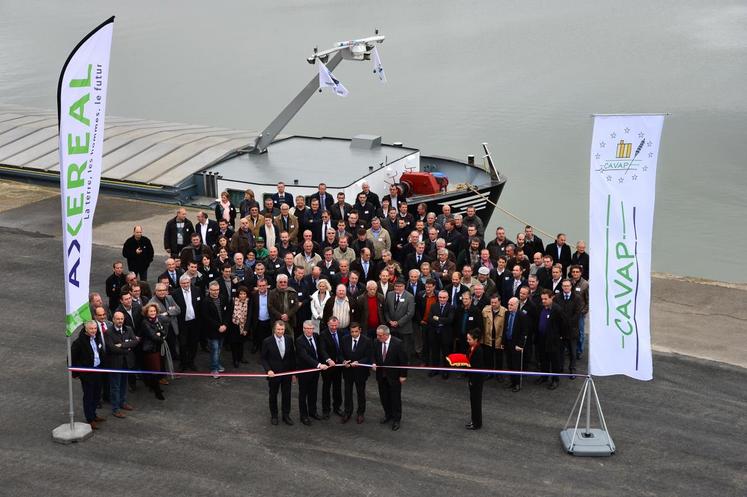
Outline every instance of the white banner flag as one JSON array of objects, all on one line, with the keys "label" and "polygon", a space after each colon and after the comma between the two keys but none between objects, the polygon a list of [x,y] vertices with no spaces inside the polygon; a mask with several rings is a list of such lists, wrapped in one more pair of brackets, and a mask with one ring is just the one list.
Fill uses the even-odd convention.
[{"label": "white banner flag", "polygon": [[348,95],[348,91],[340,81],[334,78],[333,74],[328,69],[318,58],[317,63],[319,74],[319,85],[321,89],[328,88],[332,88],[337,95],[344,97]]},{"label": "white banner flag", "polygon": [[373,47],[371,59],[373,63],[373,73],[378,76],[378,77],[382,83],[386,83],[387,81],[386,77],[380,57],[378,51],[377,47]]},{"label": "white banner flag", "polygon": [[60,173],[66,312],[66,333],[69,335],[86,320],[91,318],[88,303],[89,284],[91,263],[93,218],[98,197],[101,171],[105,110],[111,45],[114,16],[103,23],[86,36],[71,53],[62,70],[58,86],[58,104]]},{"label": "white banner flag", "polygon": [[590,326],[592,335],[590,342],[590,373],[594,375],[607,375],[622,374],[641,380],[652,380],[652,359],[650,333],[651,254],[657,161],[664,115],[643,115],[613,116],[595,116],[591,152],[590,199]]}]

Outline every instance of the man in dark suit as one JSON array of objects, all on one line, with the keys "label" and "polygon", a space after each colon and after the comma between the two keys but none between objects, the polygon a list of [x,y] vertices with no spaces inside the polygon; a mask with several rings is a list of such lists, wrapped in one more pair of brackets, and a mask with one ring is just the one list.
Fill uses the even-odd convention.
[{"label": "man in dark suit", "polygon": [[566,243],[566,235],[562,233],[559,233],[556,238],[555,242],[548,244],[546,248],[545,252],[553,256],[553,259],[557,262],[561,264],[563,269],[562,273],[563,277],[567,274],[567,270],[571,263],[572,256],[570,247]]},{"label": "man in dark suit", "polygon": [[[540,372],[561,373],[560,357],[561,349],[561,339],[566,333],[563,313],[559,305],[553,302],[555,296],[550,290],[544,289],[541,293],[541,300],[542,306],[539,312],[536,346],[539,354],[538,358],[541,362]],[[553,390],[559,386],[559,377],[553,376],[549,381],[548,389]],[[548,376],[537,378],[536,383],[548,382]]]},{"label": "man in dark suit", "polygon": [[514,297],[518,297],[520,287],[527,284],[526,280],[522,277],[522,269],[520,265],[514,265],[511,271],[511,278],[501,280],[502,285],[500,289],[501,301],[501,305],[507,308],[509,300]]},{"label": "man in dark suit", "polygon": [[337,193],[337,202],[330,209],[332,219],[336,222],[340,220],[346,221],[348,216],[352,209],[352,206],[345,201],[345,193],[341,191]]},{"label": "man in dark suit", "polygon": [[[120,300],[120,304],[115,311],[123,313],[124,319],[124,326],[130,328],[137,337],[141,336],[140,324],[143,318],[141,305],[134,302],[131,293],[122,293]],[[141,363],[142,350],[139,343],[133,350],[133,354],[135,361],[134,369]],[[127,375],[130,389],[134,392],[136,390],[137,376],[133,374]]]},{"label": "man in dark suit", "polygon": [[361,365],[369,365],[373,363],[373,348],[372,341],[361,333],[361,327],[356,321],[350,324],[350,334],[344,337],[342,341],[342,353],[345,366],[343,370],[344,384],[344,415],[341,421],[345,423],[351,418],[353,411],[353,386],[355,386],[357,399],[357,415],[356,420],[357,424],[363,424],[366,405],[366,396],[365,389],[369,374],[369,368]]},{"label": "man in dark suit", "polygon": [[[315,325],[313,321],[307,320],[303,322],[302,329],[303,334],[296,339],[296,360],[298,369],[317,369],[324,372],[328,367],[326,363],[327,358],[318,336],[314,333]],[[323,419],[317,414],[317,396],[319,372],[311,372],[297,375],[299,390],[299,413],[302,424],[309,426],[312,418],[319,420]]]},{"label": "man in dark suit", "polygon": [[177,210],[176,216],[167,222],[164,231],[164,248],[171,257],[177,257],[182,249],[190,243],[191,234],[194,233],[194,228],[191,222],[187,217],[187,213],[185,208],[181,207]]},{"label": "man in dark suit", "polygon": [[[116,311],[112,316],[113,327],[105,336],[107,354],[107,367],[113,369],[127,370],[135,368],[134,348],[139,344],[139,337],[135,336],[132,329],[124,325],[125,317],[122,312]],[[128,373],[109,373],[110,399],[113,416],[119,418],[127,417],[121,410],[130,411],[134,409],[127,401]]]},{"label": "man in dark suit", "polygon": [[376,281],[378,278],[378,267],[371,258],[372,251],[367,247],[363,247],[361,250],[359,259],[354,260],[352,264],[350,265],[351,271],[356,271],[361,275],[361,279],[365,282],[372,281]]},{"label": "man in dark suit", "polygon": [[425,291],[425,287],[424,283],[420,279],[420,271],[417,269],[413,269],[408,272],[408,280],[406,285],[405,290],[415,297],[421,293]]},{"label": "man in dark suit", "polygon": [[218,378],[219,373],[225,371],[220,362],[220,356],[228,325],[231,321],[231,310],[230,305],[231,301],[226,300],[220,292],[220,284],[214,281],[209,284],[208,289],[208,293],[202,301],[199,312],[206,337],[210,348],[211,360],[210,370],[214,377]]},{"label": "man in dark suit", "polygon": [[323,211],[328,211],[332,208],[334,201],[333,197],[327,191],[327,187],[325,183],[320,183],[318,187],[318,191],[310,196],[310,200],[315,199],[319,201],[319,208]]},{"label": "man in dark suit", "polygon": [[291,401],[291,389],[292,383],[290,375],[276,376],[277,373],[292,371],[295,366],[295,354],[293,342],[289,336],[285,335],[286,327],[285,322],[278,320],[273,323],[273,334],[263,341],[260,362],[268,376],[269,394],[269,405],[272,425],[278,425],[278,409],[277,398],[278,392],[282,390],[282,421],[289,426],[294,424],[290,417]]},{"label": "man in dark suit", "polygon": [[[76,339],[71,346],[71,366],[85,368],[101,368],[105,367],[102,360],[104,354],[103,345],[99,337],[98,328],[96,321],[87,321]],[[96,412],[97,405],[100,400],[102,375],[96,372],[89,372],[79,373],[75,372],[72,376],[80,379],[83,392],[83,406],[86,422],[90,424],[92,429],[97,429],[97,423],[107,420],[98,416]]]},{"label": "man in dark suit", "polygon": [[392,423],[391,427],[394,432],[400,429],[402,411],[401,394],[401,388],[407,377],[407,369],[394,369],[389,366],[408,366],[408,359],[401,340],[392,336],[389,327],[381,324],[376,331],[377,341],[374,348],[374,364],[373,368],[376,373],[380,399],[385,415],[381,420],[381,424]]},{"label": "man in dark suit", "polygon": [[219,230],[219,226],[217,222],[209,219],[207,214],[203,211],[197,213],[197,222],[194,227],[197,234],[200,237],[201,243],[210,247],[214,247],[217,241]]},{"label": "man in dark suit", "polygon": [[[453,335],[452,328],[454,316],[454,309],[449,301],[449,293],[443,290],[438,293],[438,302],[430,307],[428,315],[425,319],[427,323],[427,334],[429,345],[429,356],[427,364],[432,367],[445,367],[445,357],[452,352],[453,344]],[[438,371],[431,371],[428,376],[431,377],[438,375]],[[448,379],[448,372],[442,372],[442,378]]]},{"label": "man in dark suit", "polygon": [[[508,369],[514,371],[518,371],[522,370],[522,357],[526,342],[528,331],[528,323],[525,315],[518,310],[520,300],[516,297],[512,297],[508,302],[508,312],[505,317],[502,343],[504,350],[505,358]],[[518,392],[520,389],[520,377],[516,375],[510,375],[510,384],[513,392]]]},{"label": "man in dark suit", "polygon": [[286,204],[291,207],[294,203],[294,198],[291,193],[286,191],[284,182],[278,182],[277,187],[277,192],[271,196],[273,202],[273,206],[279,209],[282,204]]},{"label": "man in dark suit", "polygon": [[461,302],[461,297],[464,292],[469,292],[469,288],[465,285],[461,283],[461,274],[456,271],[451,274],[451,284],[445,287],[445,291],[449,294],[449,302],[455,310],[460,306]]},{"label": "man in dark suit", "polygon": [[[564,357],[567,352],[570,358],[568,372],[571,374],[575,373],[576,350],[576,346],[578,338],[578,324],[580,319],[583,303],[580,296],[574,292],[571,280],[565,278],[561,284],[561,293],[556,295],[554,301],[559,306],[564,317],[564,322],[566,323],[565,334],[561,336],[560,365],[561,372],[564,368]],[[570,379],[575,379],[572,375]]]},{"label": "man in dark suit", "polygon": [[200,290],[195,286],[191,284],[191,280],[188,274],[184,274],[179,278],[180,288],[172,293],[172,297],[179,307],[180,311],[178,316],[180,359],[180,367],[182,372],[189,370],[197,371],[194,361],[196,354],[200,336],[199,312],[202,298]]},{"label": "man in dark suit", "polygon": [[114,310],[124,314],[124,324],[131,329],[139,337],[140,325],[143,317],[142,312],[142,308],[140,305],[133,302],[131,293],[123,293],[120,297],[120,305]]},{"label": "man in dark suit", "polygon": [[417,242],[415,247],[415,251],[408,254],[405,259],[403,270],[408,273],[413,269],[420,269],[422,262],[432,262],[432,259],[425,253],[426,245],[424,242]]},{"label": "man in dark suit", "polygon": [[170,292],[178,288],[179,288],[179,279],[184,272],[181,268],[177,267],[175,260],[172,258],[168,258],[166,261],[166,270],[158,276],[158,281],[160,281],[164,278],[168,278],[168,287]]},{"label": "man in dark suit", "polygon": [[320,343],[326,362],[329,367],[322,375],[322,379],[323,383],[322,388],[322,419],[329,419],[331,410],[339,416],[344,416],[341,409],[342,403],[342,373],[341,368],[335,367],[336,364],[342,364],[343,360],[342,349],[341,345],[342,341],[342,336],[338,333],[339,323],[339,319],[333,316],[327,320],[327,329],[320,332],[319,339]]}]

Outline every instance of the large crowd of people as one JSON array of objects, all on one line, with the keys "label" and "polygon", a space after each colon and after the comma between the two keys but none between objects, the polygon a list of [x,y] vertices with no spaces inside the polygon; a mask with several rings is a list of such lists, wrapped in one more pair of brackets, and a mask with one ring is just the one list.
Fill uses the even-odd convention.
[{"label": "large crowd of people", "polygon": [[[97,292],[89,296],[92,321],[86,323],[72,347],[73,365],[99,368],[158,371],[164,374],[80,373],[86,420],[95,428],[104,419],[95,413],[102,397],[110,403],[113,417],[123,418],[133,409],[126,395],[137,388],[139,379],[161,401],[172,373],[196,371],[199,351],[207,353],[210,373],[218,379],[229,364],[235,371],[249,370],[250,357],[254,354],[268,376],[271,422],[291,424],[291,376],[282,372],[310,369],[314,371],[297,375],[299,415],[303,424],[337,415],[344,423],[353,418],[353,388],[356,392],[356,423],[364,423],[366,380],[374,370],[385,415],[381,421],[397,431],[401,421],[401,390],[409,365],[432,367],[428,377],[449,379],[448,358],[452,353],[464,353],[475,368],[572,374],[584,351],[584,322],[588,309],[589,258],[582,240],[573,252],[562,232],[546,246],[530,225],[511,239],[500,225],[491,238],[472,206],[463,214],[453,214],[448,204],[438,213],[428,211],[426,204],[410,205],[396,184],[381,199],[365,184],[350,205],[342,191],[333,196],[322,182],[313,196],[294,196],[279,182],[276,192],[259,202],[250,189],[237,207],[224,192],[212,212],[199,211],[193,224],[183,207],[165,225],[162,247],[169,256],[152,271],[156,250],[139,225],[121,248],[128,271],[116,260],[105,283],[106,302]],[[519,393],[522,386],[518,376],[468,374],[473,418],[466,428],[481,428],[482,383],[492,379]],[[539,376],[535,382],[553,390],[560,384],[557,376]],[[318,382],[322,378],[322,410],[317,410]]]}]

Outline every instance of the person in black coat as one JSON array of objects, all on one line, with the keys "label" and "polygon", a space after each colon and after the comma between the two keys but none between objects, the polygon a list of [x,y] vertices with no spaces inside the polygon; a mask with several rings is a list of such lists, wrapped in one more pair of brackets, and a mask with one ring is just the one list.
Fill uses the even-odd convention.
[{"label": "person in black coat", "polygon": [[115,261],[112,266],[113,272],[106,280],[105,284],[106,288],[106,293],[109,299],[108,308],[109,310],[113,310],[118,306],[122,288],[126,283],[126,279],[123,273],[123,264],[119,261]]},{"label": "person in black coat", "polygon": [[[120,311],[115,311],[112,318],[113,328],[107,332],[104,338],[107,352],[107,367],[111,369],[130,370],[136,367],[135,358],[133,351],[139,344],[140,340],[130,327],[124,325],[125,319],[124,313]],[[109,373],[110,401],[113,416],[120,418],[127,417],[120,410],[132,411],[132,407],[127,401],[128,377],[133,375],[125,373]]]},{"label": "person in black coat", "polygon": [[453,322],[454,338],[456,342],[455,351],[463,353],[467,352],[467,346],[466,337],[467,333],[470,329],[482,327],[482,310],[472,305],[472,298],[468,290],[461,295],[461,304],[456,308]]},{"label": "person in black coat", "polygon": [[[161,359],[161,352],[163,345],[167,338],[170,326],[169,319],[158,314],[159,308],[157,304],[153,303],[148,303],[143,308],[144,318],[141,325],[142,334],[141,336],[144,368],[149,371],[161,371],[162,364]],[[149,388],[153,391],[157,399],[164,400],[164,396],[159,381],[161,375],[153,374],[145,374],[144,381]]]},{"label": "person in black coat", "polygon": [[[430,356],[428,359],[427,364],[432,367],[444,367],[446,362],[446,356],[452,352],[453,344],[453,334],[454,310],[449,301],[449,294],[443,290],[438,293],[438,302],[434,304],[430,307],[429,314],[426,319],[427,323],[427,333],[429,344],[429,350]],[[430,371],[429,377],[436,376],[438,371]],[[442,378],[448,379],[448,372],[442,372]]]},{"label": "person in black coat", "polygon": [[570,246],[566,245],[566,235],[562,233],[559,233],[556,238],[555,242],[548,244],[544,253],[551,255],[555,262],[562,264],[563,269],[562,274],[563,276],[567,275],[567,270],[571,263],[572,257]]},{"label": "person in black coat", "polygon": [[361,334],[361,325],[353,321],[350,325],[350,334],[343,338],[341,346],[345,366],[343,370],[344,384],[344,415],[341,423],[345,423],[351,418],[353,411],[353,386],[355,386],[357,399],[357,415],[356,420],[357,424],[363,424],[366,405],[366,385],[369,375],[369,368],[361,365],[371,365],[373,361],[373,348],[372,341],[367,337]]},{"label": "person in black coat", "polygon": [[[519,306],[519,299],[513,296],[508,303],[508,313],[505,314],[502,342],[507,368],[513,371],[520,371],[523,369],[522,362],[522,357],[526,344],[528,333],[528,324],[526,315],[518,310]],[[517,375],[510,375],[510,385],[514,393],[520,391],[520,377]]]},{"label": "person in black coat", "polygon": [[361,183],[362,193],[366,193],[366,200],[370,203],[377,209],[381,208],[381,203],[378,196],[375,192],[371,191],[368,183],[366,182]]},{"label": "person in black coat", "polygon": [[[561,284],[562,291],[555,296],[554,303],[559,306],[563,314],[565,326],[564,333],[561,337],[560,366],[561,372],[564,368],[564,357],[567,350],[569,357],[569,367],[568,371],[571,375],[575,372],[576,350],[576,346],[578,338],[578,324],[580,320],[581,312],[583,304],[580,296],[576,294],[573,290],[572,282],[568,279],[564,279]],[[573,375],[569,379],[575,379]]]},{"label": "person in black coat", "polygon": [[[344,416],[341,409],[342,403],[342,370],[334,365],[343,363],[343,358],[341,345],[342,341],[342,335],[338,333],[339,323],[338,319],[332,315],[326,322],[328,327],[320,332],[320,342],[327,364],[330,368],[323,372],[322,377],[322,419],[328,419],[332,410],[339,416]],[[333,297],[327,302],[334,301]]]},{"label": "person in black coat", "polygon": [[[87,321],[77,338],[71,345],[71,366],[85,368],[101,368],[103,363],[103,345],[99,337],[96,321]],[[97,429],[96,423],[106,420],[96,415],[96,409],[101,397],[101,374],[92,372],[73,373],[73,377],[79,377],[83,391],[83,406],[86,422],[90,424],[92,429]]]},{"label": "person in black coat", "polygon": [[276,376],[276,373],[292,371],[295,367],[295,353],[293,341],[286,333],[286,326],[285,322],[278,320],[273,323],[273,334],[263,341],[260,362],[268,376],[269,396],[269,405],[272,425],[278,425],[278,409],[277,398],[278,392],[282,390],[282,421],[289,426],[294,424],[290,417],[291,399],[291,389],[292,383],[290,375]]},{"label": "person in black coat", "polygon": [[319,203],[319,208],[323,211],[329,211],[332,207],[334,203],[334,199],[331,194],[327,193],[327,188],[325,183],[320,183],[318,187],[318,191],[312,194],[309,199],[310,201],[316,199]]},{"label": "person in black coat", "polygon": [[133,230],[133,235],[125,241],[122,250],[122,255],[127,261],[128,271],[135,273],[140,280],[147,280],[147,271],[154,258],[154,249],[152,243],[149,238],[143,236],[142,226],[136,225]]},{"label": "person in black coat", "polygon": [[[316,369],[323,371],[327,369],[327,358],[318,335],[314,334],[316,324],[311,320],[305,320],[302,326],[303,334],[296,339],[296,360],[298,369]],[[311,424],[311,418],[322,420],[317,411],[317,397],[319,372],[310,372],[297,375],[299,390],[298,402],[301,422],[307,426]]]},{"label": "person in black coat", "polygon": [[210,368],[213,376],[217,378],[219,373],[225,371],[220,362],[220,355],[228,327],[231,320],[231,311],[230,306],[231,300],[227,299],[221,294],[220,285],[217,281],[209,283],[208,291],[208,295],[203,299],[200,310],[201,319],[205,334],[209,344],[211,356],[211,364]]},{"label": "person in black coat", "polygon": [[173,257],[177,257],[182,249],[189,244],[191,235],[194,231],[193,223],[187,217],[187,212],[185,208],[181,207],[177,210],[176,216],[167,222],[164,231],[164,248],[169,255]]},{"label": "person in black coat", "polygon": [[[471,421],[465,425],[468,430],[479,430],[482,426],[482,396],[484,380],[486,375],[483,373],[468,373],[467,376],[470,398],[471,416]],[[483,348],[480,342],[481,332],[479,329],[472,329],[467,332],[468,357],[471,369],[485,369],[485,361],[483,353]]]},{"label": "person in black coat", "polygon": [[522,269],[520,265],[514,265],[511,269],[511,278],[501,280],[501,286],[498,290],[501,297],[501,305],[507,308],[509,300],[513,297],[518,297],[519,289],[523,286],[527,284],[527,282],[522,275]]},{"label": "person in black coat", "polygon": [[[536,346],[538,354],[538,361],[542,363],[538,370],[546,372],[557,373],[561,372],[560,362],[561,340],[565,333],[565,326],[563,313],[559,305],[553,302],[553,292],[544,288],[541,293],[542,306],[539,312]],[[559,377],[553,376],[549,382],[548,389],[556,389],[559,383]],[[537,379],[536,383],[548,382],[548,377],[544,376]]]},{"label": "person in black coat", "polygon": [[385,414],[380,423],[385,424],[391,421],[392,431],[397,431],[400,427],[402,411],[401,394],[401,387],[407,379],[407,369],[394,369],[387,366],[408,366],[407,354],[401,340],[392,336],[389,327],[381,324],[376,331],[377,341],[374,348],[374,364],[373,368],[376,373],[380,399]]}]

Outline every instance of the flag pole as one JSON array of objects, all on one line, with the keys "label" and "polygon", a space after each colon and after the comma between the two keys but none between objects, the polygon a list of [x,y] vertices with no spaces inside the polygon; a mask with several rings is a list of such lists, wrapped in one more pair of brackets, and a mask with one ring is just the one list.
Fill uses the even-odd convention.
[{"label": "flag pole", "polygon": [[[72,372],[68,369],[67,373],[68,381],[69,407],[70,431],[73,432],[75,428],[74,413],[74,402],[73,395],[72,376]],[[71,341],[70,336],[66,336],[67,359],[67,363],[69,366],[72,365],[71,351]]]},{"label": "flag pole", "polygon": [[[85,440],[89,438],[93,435],[93,431],[91,427],[88,423],[76,422],[74,416],[73,380],[71,371],[67,368],[68,386],[69,413],[69,422],[59,426],[52,431],[52,435],[53,441],[63,444],[68,444]],[[67,358],[67,363],[68,367],[72,365],[71,348],[71,340],[70,335],[66,336]]]}]

